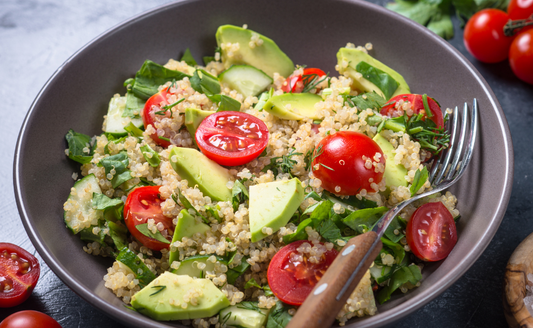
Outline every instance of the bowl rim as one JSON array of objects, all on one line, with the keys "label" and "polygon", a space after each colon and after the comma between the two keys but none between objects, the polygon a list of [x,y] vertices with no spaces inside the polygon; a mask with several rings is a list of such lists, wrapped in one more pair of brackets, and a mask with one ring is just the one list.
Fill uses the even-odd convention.
[{"label": "bowl rim", "polygon": [[[511,194],[513,180],[514,166],[513,146],[510,131],[502,109],[495,95],[485,80],[469,60],[449,43],[420,24],[373,3],[357,0],[337,0],[360,6],[396,20],[401,20],[403,24],[407,25],[421,33],[427,34],[454,55],[475,79],[489,97],[490,103],[494,109],[502,134],[505,147],[505,184],[494,214],[478,245],[463,256],[466,264],[456,266],[445,274],[432,288],[425,291],[395,307],[391,314],[383,317],[380,313],[366,318],[356,322],[357,327],[373,327],[389,324],[415,311],[428,303],[447,289],[465,273],[481,255],[491,241],[503,219]],[[16,143],[13,166],[13,178],[15,197],[20,216],[27,234],[38,252],[52,270],[66,285],[83,299],[112,318],[126,324],[132,324],[144,327],[154,327],[169,326],[165,323],[153,320],[147,317],[132,314],[116,307],[97,296],[75,279],[55,261],[44,242],[31,224],[31,220],[26,210],[26,204],[22,194],[21,185],[21,161],[22,147],[24,139],[29,132],[27,126],[44,92],[57,76],[70,62],[82,52],[91,47],[100,40],[138,21],[172,7],[187,3],[198,2],[202,0],[178,0],[173,2],[157,6],[134,16],[111,27],[91,40],[72,55],[54,72],[41,89],[32,103],[23,121]]]}]

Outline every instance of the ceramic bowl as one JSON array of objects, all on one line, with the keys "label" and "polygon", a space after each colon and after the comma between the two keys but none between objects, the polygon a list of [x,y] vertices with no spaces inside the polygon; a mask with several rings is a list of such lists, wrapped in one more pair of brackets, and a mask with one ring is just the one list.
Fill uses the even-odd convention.
[{"label": "ceramic bowl", "polygon": [[348,42],[358,45],[373,44],[372,55],[403,75],[414,93],[426,93],[439,101],[443,108],[453,107],[478,98],[481,121],[476,151],[467,173],[453,189],[462,217],[458,224],[459,241],[447,260],[425,266],[421,287],[393,297],[391,301],[379,307],[379,313],[374,316],[350,321],[346,327],[374,327],[392,323],[426,304],[454,283],[475,261],[488,245],[503,218],[510,195],[513,169],[513,154],[510,134],[502,109],[487,83],[467,60],[445,41],[420,25],[376,5],[367,2],[342,0],[332,1],[286,0],[250,1],[228,0],[203,0],[199,1],[181,1],[163,6],[135,17],[107,31],[77,52],[60,67],[41,90],[31,107],[21,129],[14,160],[14,180],[17,203],[25,227],[36,248],[50,267],[66,285],[91,304],[126,325],[141,327],[173,327],[177,324],[157,322],[125,308],[120,300],[105,287],[102,279],[111,260],[86,254],[82,249],[84,243],[64,227],[62,206],[73,184],[72,173],[79,171],[79,166],[65,156],[66,143],[64,136],[69,129],[91,135],[100,134],[109,99],[116,93],[124,93],[123,82],[134,75],[146,59],[161,63],[181,55],[187,47],[196,56],[212,55],[216,46],[215,35],[217,27],[224,24],[243,25],[273,39],[294,62],[335,73],[336,52]]}]

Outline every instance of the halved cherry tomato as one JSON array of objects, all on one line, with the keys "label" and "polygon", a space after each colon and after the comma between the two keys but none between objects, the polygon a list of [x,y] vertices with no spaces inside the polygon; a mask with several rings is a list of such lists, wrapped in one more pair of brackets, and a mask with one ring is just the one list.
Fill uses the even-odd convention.
[{"label": "halved cherry tomato", "polygon": [[32,327],[37,328],[62,328],[60,324],[55,320],[49,316],[41,312],[29,310],[25,310],[13,314],[4,319],[0,324],[0,328],[28,328]]},{"label": "halved cherry tomato", "polygon": [[306,85],[312,82],[316,78],[321,78],[327,74],[322,70],[317,68],[305,68],[303,71],[303,75],[293,75],[289,76],[283,84],[281,89],[286,93],[292,92],[293,93],[301,93]]},{"label": "halved cherry tomato", "polygon": [[533,29],[529,29],[519,33],[511,45],[509,53],[509,63],[515,75],[522,80],[530,84],[533,84]]},{"label": "halved cherry tomato", "polygon": [[268,129],[265,123],[261,120],[252,115],[241,112],[229,111],[222,111],[210,115],[202,121],[196,132],[195,136],[198,146],[204,155],[221,165],[232,166],[242,165],[247,163],[258,157],[268,144]]},{"label": "halved cherry tomato", "polygon": [[0,243],[0,308],[12,307],[21,304],[29,297],[38,281],[40,274],[40,266],[37,258],[25,250],[18,246],[10,243]]},{"label": "halved cherry tomato", "polygon": [[470,18],[467,23],[464,30],[464,43],[467,50],[478,60],[487,63],[496,63],[505,60],[508,56],[509,48],[513,39],[504,35],[503,27],[509,19],[508,14],[502,10],[490,8],[479,11]]},{"label": "halved cherry tomato", "polygon": [[[423,100],[423,96],[418,94],[401,94],[403,95],[398,95],[390,99],[382,108],[380,112],[382,115],[390,117],[396,117],[403,116],[405,111],[409,117],[413,115],[418,114],[422,111],[425,111]],[[444,128],[444,121],[442,111],[440,107],[435,100],[430,97],[427,97],[428,106],[432,115],[430,118],[438,128]],[[427,118],[427,112],[425,116]]]},{"label": "halved cherry tomato", "polygon": [[406,231],[406,238],[411,251],[419,258],[426,261],[438,261],[447,257],[457,242],[457,234],[454,220],[448,209],[440,202],[431,202],[423,205],[414,212],[408,223]]},{"label": "halved cherry tomato", "polygon": [[307,242],[312,246],[313,244],[306,240],[300,240],[289,244],[276,253],[270,262],[267,274],[268,283],[272,291],[276,297],[285,303],[293,305],[301,305],[328,268],[333,262],[338,254],[338,250],[332,249],[324,252],[319,263],[311,263],[305,254],[299,259],[292,254],[299,255],[298,249],[303,243]]},{"label": "halved cherry tomato", "polygon": [[312,171],[315,177],[321,180],[321,186],[326,190],[339,195],[357,195],[363,188],[368,192],[373,192],[378,191],[376,184],[380,183],[383,177],[385,166],[385,159],[382,150],[376,142],[367,136],[361,133],[350,131],[340,131],[321,140],[314,152],[314,159],[312,163]]},{"label": "halved cherry tomato", "polygon": [[170,242],[172,238],[174,227],[171,219],[162,213],[161,204],[164,200],[160,198],[159,191],[160,186],[146,186],[134,189],[128,196],[124,208],[124,220],[129,231],[135,238],[145,246],[153,250],[158,251],[164,248],[169,248],[169,243],[165,243],[154,238],[145,235],[138,230],[136,226],[142,224],[147,224],[149,219],[153,219],[157,226],[160,222],[164,228],[159,232]]},{"label": "halved cherry tomato", "polygon": [[[156,131],[155,123],[158,122],[164,118],[170,118],[170,111],[161,108],[169,104],[167,98],[171,93],[167,90],[170,88],[166,88],[155,94],[146,101],[142,115],[142,117],[145,129],[150,125],[152,125]],[[159,145],[163,147],[168,147],[171,143],[164,139],[159,138],[158,132],[151,134],[152,139]],[[169,139],[174,136],[176,132],[165,129],[162,137]]]}]

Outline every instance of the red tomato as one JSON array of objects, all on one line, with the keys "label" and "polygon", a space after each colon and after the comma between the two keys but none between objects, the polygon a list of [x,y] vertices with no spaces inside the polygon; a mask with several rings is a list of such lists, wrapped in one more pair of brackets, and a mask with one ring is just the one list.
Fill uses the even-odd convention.
[{"label": "red tomato", "polygon": [[431,202],[423,205],[414,212],[408,223],[406,231],[406,238],[411,251],[419,258],[426,261],[438,261],[447,257],[457,242],[457,235],[455,223],[451,214],[445,206],[440,202]]},{"label": "red tomato", "polygon": [[509,53],[509,59],[510,65],[515,75],[522,80],[530,84],[533,84],[533,29],[529,29],[529,30],[521,32],[515,39],[511,45]]},{"label": "red tomato", "polygon": [[268,129],[265,123],[261,120],[252,115],[241,112],[229,111],[223,111],[212,114],[202,121],[196,132],[195,136],[198,146],[204,155],[221,165],[232,166],[242,165],[247,163],[259,156],[266,147],[268,143]]},{"label": "red tomato", "polygon": [[[425,110],[423,102],[423,96],[418,94],[403,94],[391,98],[381,110],[380,113],[385,116],[392,117],[396,117],[403,116],[405,107],[401,106],[400,99],[404,102],[408,103],[408,108],[413,111],[406,113],[409,117],[413,115],[418,114],[422,111]],[[428,106],[432,114],[431,119],[439,129],[444,127],[444,121],[442,111],[440,107],[435,100],[427,96]],[[427,117],[427,113],[425,116]]]},{"label": "red tomato", "polygon": [[300,254],[297,250],[304,242],[312,243],[306,240],[301,240],[292,243],[284,247],[274,255],[269,265],[267,273],[268,284],[276,297],[285,303],[293,305],[301,305],[339,253],[334,249],[327,251],[323,254],[319,263],[311,263],[305,253],[302,258],[298,259],[292,254]]},{"label": "red tomato", "polygon": [[502,61],[506,59],[508,55],[510,45],[513,38],[504,36],[503,28],[509,19],[509,16],[504,11],[496,9],[484,9],[473,15],[467,23],[464,30],[464,43],[467,49],[477,60],[488,63],[494,63]]},{"label": "red tomato", "polygon": [[507,8],[507,12],[511,20],[526,19],[533,15],[533,0],[510,0]]},{"label": "red tomato", "polygon": [[4,319],[0,324],[0,328],[28,328],[32,327],[45,328],[62,328],[60,324],[55,320],[49,316],[43,313],[36,311],[29,310],[25,310],[13,314]]},{"label": "red tomato", "polygon": [[170,245],[147,236],[140,232],[135,226],[148,223],[148,219],[154,219],[156,224],[161,223],[164,229],[160,231],[167,240],[171,241],[174,228],[171,218],[167,217],[162,213],[161,204],[164,200],[160,198],[159,191],[160,186],[147,186],[134,189],[128,196],[124,208],[124,218],[127,228],[134,237],[145,246],[153,250],[158,251],[164,248],[168,249]]},{"label": "red tomato", "polygon": [[[167,98],[170,94],[168,88],[162,90],[149,98],[145,104],[142,116],[145,129],[150,125],[151,125],[157,130],[154,123],[158,122],[164,118],[170,118],[170,111],[161,108],[169,104]],[[157,132],[151,135],[152,139],[159,145],[163,147],[167,147],[171,144],[169,141],[159,138]],[[175,131],[165,130],[162,137],[169,139],[177,133]]]},{"label": "red tomato", "polygon": [[363,188],[368,192],[377,191],[377,187],[373,185],[381,182],[385,168],[385,159],[382,151],[376,142],[367,136],[361,133],[349,131],[342,131],[328,136],[321,140],[314,152],[314,159],[312,163],[312,170],[315,177],[321,180],[321,186],[326,190],[339,195],[354,195],[359,193]]},{"label": "red tomato", "polygon": [[287,78],[283,85],[281,89],[286,93],[292,92],[293,93],[301,93],[306,85],[311,82],[315,78],[320,78],[326,75],[325,72],[320,69],[316,68],[305,68],[303,71],[303,75],[292,75]]},{"label": "red tomato", "polygon": [[0,243],[0,308],[12,307],[21,304],[29,297],[38,281],[40,274],[40,266],[37,258],[25,250],[18,246],[10,243]]}]

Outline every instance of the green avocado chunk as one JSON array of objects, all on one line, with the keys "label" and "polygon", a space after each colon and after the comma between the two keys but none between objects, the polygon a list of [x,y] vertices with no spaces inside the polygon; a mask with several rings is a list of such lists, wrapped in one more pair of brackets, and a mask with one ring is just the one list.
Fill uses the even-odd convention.
[{"label": "green avocado chunk", "polygon": [[[374,91],[387,100],[397,95],[411,93],[410,89],[405,80],[401,75],[389,67],[362,51],[354,48],[341,48],[337,54],[337,58],[340,69],[339,73],[343,74],[347,73],[353,80],[352,88],[359,90],[359,91],[370,92]],[[386,97],[379,87],[362,76],[363,75],[356,70],[357,65],[362,62],[364,62],[390,75],[399,85],[391,97]],[[348,65],[344,67],[343,62],[348,62]]]},{"label": "green avocado chunk", "polygon": [[250,186],[249,191],[249,218],[251,234],[251,241],[256,242],[264,238],[269,235],[262,231],[264,227],[272,229],[272,233],[278,231],[281,227],[285,226],[296,211],[304,199],[304,190],[299,179],[294,178],[290,180],[270,182]]},{"label": "green avocado chunk", "polygon": [[[182,241],[183,237],[191,238],[195,233],[199,233],[203,235],[210,230],[210,226],[202,222],[198,222],[187,210],[183,209],[178,217],[178,222],[177,222],[172,241],[172,244],[177,241]],[[169,264],[172,264],[173,261],[179,261],[179,253],[176,249],[176,251],[170,251],[169,256]]]},{"label": "green avocado chunk", "polygon": [[[275,71],[285,78],[294,72],[294,65],[292,61],[276,44],[273,40],[251,30],[236,26],[230,25],[224,25],[219,27],[216,33],[216,38],[218,46],[222,49],[224,44],[239,44],[239,49],[229,54],[230,51],[222,50],[222,61],[226,69],[234,65],[246,64],[257,68],[264,72],[272,78]],[[249,47],[251,43],[254,47]]]},{"label": "green avocado chunk", "polygon": [[231,176],[228,170],[205,156],[200,152],[192,148],[174,147],[171,151],[169,156],[171,165],[181,178],[186,179],[191,187],[197,186],[204,196],[208,196],[215,201],[229,201],[232,197],[232,192],[227,186],[227,182],[231,180]]},{"label": "green avocado chunk", "polygon": [[[133,296],[131,303],[134,309],[140,313],[146,315],[155,320],[163,321],[195,319],[200,318],[210,317],[216,314],[222,309],[229,306],[230,303],[224,294],[208,279],[196,279],[186,275],[177,275],[169,272],[165,272]],[[192,291],[201,294],[196,297],[196,306],[190,302],[186,303],[186,308],[183,308],[184,296],[190,293]]]},{"label": "green avocado chunk", "polygon": [[285,94],[270,97],[263,107],[263,109],[275,116],[282,119],[295,120],[300,120],[304,118],[319,119],[317,111],[315,109],[315,104],[323,100],[322,97],[315,94],[307,93],[283,93]]},{"label": "green avocado chunk", "polygon": [[192,108],[186,108],[185,111],[185,119],[184,123],[196,146],[195,132],[196,133],[198,127],[204,119],[216,111],[206,111],[198,109]]},{"label": "green avocado chunk", "polygon": [[395,150],[391,143],[384,137],[378,133],[373,139],[379,146],[383,152],[386,156],[386,162],[384,175],[387,187],[389,188],[393,187],[406,186],[409,184],[405,178],[408,172],[405,167],[401,164],[397,164],[394,162]]},{"label": "green avocado chunk", "polygon": [[228,327],[258,328],[264,327],[270,310],[258,307],[258,302],[245,302],[247,301],[231,306],[220,311],[219,316],[220,320]]}]

